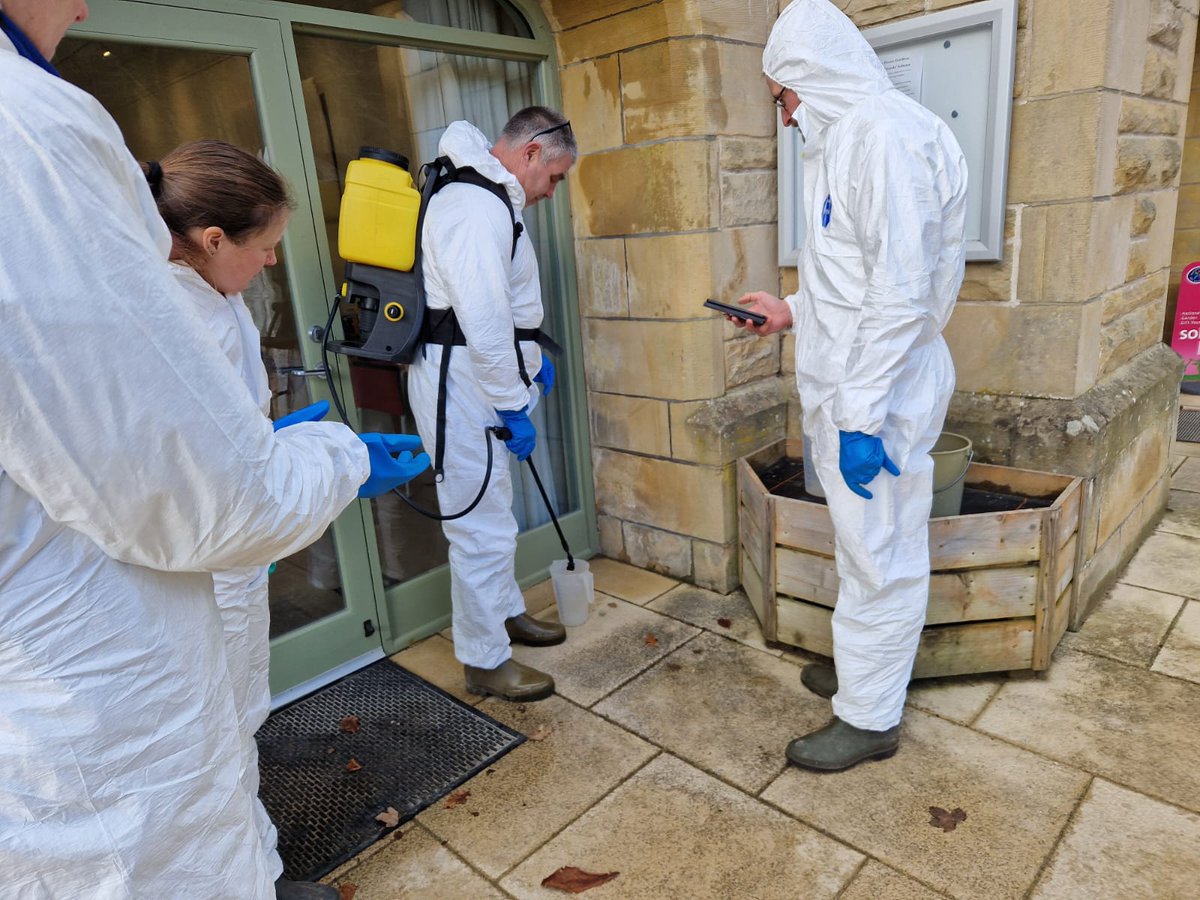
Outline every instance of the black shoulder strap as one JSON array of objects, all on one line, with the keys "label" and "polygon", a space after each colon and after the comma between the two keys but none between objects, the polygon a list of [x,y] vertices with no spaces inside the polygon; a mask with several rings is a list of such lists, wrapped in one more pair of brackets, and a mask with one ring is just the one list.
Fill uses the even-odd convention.
[{"label": "black shoulder strap", "polygon": [[[515,256],[518,241],[523,231],[523,223],[519,222],[506,189],[500,184],[485,177],[472,167],[456,167],[448,157],[442,156],[430,164],[431,170],[427,175],[427,184],[432,177],[433,183],[428,195],[430,197],[447,184],[454,182],[466,183],[485,189],[500,199],[504,204],[513,223],[513,235],[510,259]],[[428,202],[423,191],[423,207]]]}]

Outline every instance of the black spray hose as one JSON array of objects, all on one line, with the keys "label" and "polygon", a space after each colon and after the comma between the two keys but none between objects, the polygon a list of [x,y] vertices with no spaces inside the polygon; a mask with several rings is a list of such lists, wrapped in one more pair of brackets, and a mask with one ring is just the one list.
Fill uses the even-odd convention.
[{"label": "black spray hose", "polygon": [[[493,464],[493,448],[491,438],[493,433],[503,441],[511,437],[511,432],[500,426],[490,426],[483,429],[487,448],[487,462],[484,479],[476,496],[468,506],[456,513],[443,515],[421,507],[396,488],[391,491],[418,514],[437,521],[451,521],[467,515],[480,503],[490,482]],[[335,296],[321,340],[321,354],[324,373],[334,404],[342,423],[350,427],[349,421],[334,380],[328,356],[328,343],[335,318],[341,300],[340,296]],[[545,500],[546,495],[543,489],[542,495]]]},{"label": "black spray hose", "polygon": [[539,475],[530,455],[526,460],[554,526],[567,557],[567,571],[574,571],[575,563],[564,534],[559,523]]}]

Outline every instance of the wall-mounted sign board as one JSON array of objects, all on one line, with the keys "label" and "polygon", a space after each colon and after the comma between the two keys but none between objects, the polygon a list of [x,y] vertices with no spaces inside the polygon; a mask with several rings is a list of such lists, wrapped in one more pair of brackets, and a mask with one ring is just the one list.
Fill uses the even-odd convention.
[{"label": "wall-mounted sign board", "polygon": [[[964,6],[863,30],[864,35],[876,51],[896,86],[937,114],[949,125],[959,142],[968,164],[967,230],[967,260],[1001,260],[1003,253],[1006,181],[1015,56],[1017,0],[982,0]],[[796,265],[803,240],[801,142],[797,128],[778,128],[780,266]]]}]

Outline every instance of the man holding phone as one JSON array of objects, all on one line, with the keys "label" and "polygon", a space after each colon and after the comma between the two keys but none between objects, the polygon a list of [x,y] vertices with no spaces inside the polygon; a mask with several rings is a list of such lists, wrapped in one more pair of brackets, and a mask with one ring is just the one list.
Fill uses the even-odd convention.
[{"label": "man holding phone", "polygon": [[797,767],[832,772],[895,753],[905,696],[925,616],[929,585],[928,520],[932,497],[932,447],[940,433],[954,385],[954,366],[942,335],[964,276],[967,173],[964,158],[953,134],[938,117],[893,87],[876,55],[850,20],[827,0],[793,0],[774,25],[762,58],[767,84],[785,126],[799,128],[805,141],[802,208],[806,215],[806,237],[799,264],[799,292],[784,299],[762,292],[745,293],[738,303],[767,317],[763,325],[730,320],[763,336],[791,328],[796,332],[796,377],[803,410],[803,426],[836,530],[835,555],[840,584],[833,620],[834,668],[806,665],[801,681],[817,694],[831,698],[835,718],[826,726],[789,744],[786,755]]}]

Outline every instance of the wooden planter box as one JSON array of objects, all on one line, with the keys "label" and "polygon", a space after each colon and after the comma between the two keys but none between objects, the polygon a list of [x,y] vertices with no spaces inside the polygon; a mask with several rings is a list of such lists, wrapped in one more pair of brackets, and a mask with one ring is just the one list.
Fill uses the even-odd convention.
[{"label": "wooden planter box", "polygon": [[[930,519],[931,584],[928,610],[914,669],[914,678],[1023,669],[1044,670],[1066,627],[1079,586],[1074,574],[1081,569],[1082,545],[1077,536],[1082,518],[1083,481],[1079,478],[1007,467],[971,464],[965,486],[1053,502],[1049,506]],[[832,520],[825,504],[770,494],[756,473],[784,456],[801,459],[801,443],[785,440],[737,462],[741,582],[760,620],[765,639],[828,656],[833,656],[831,619],[838,589]]]}]

